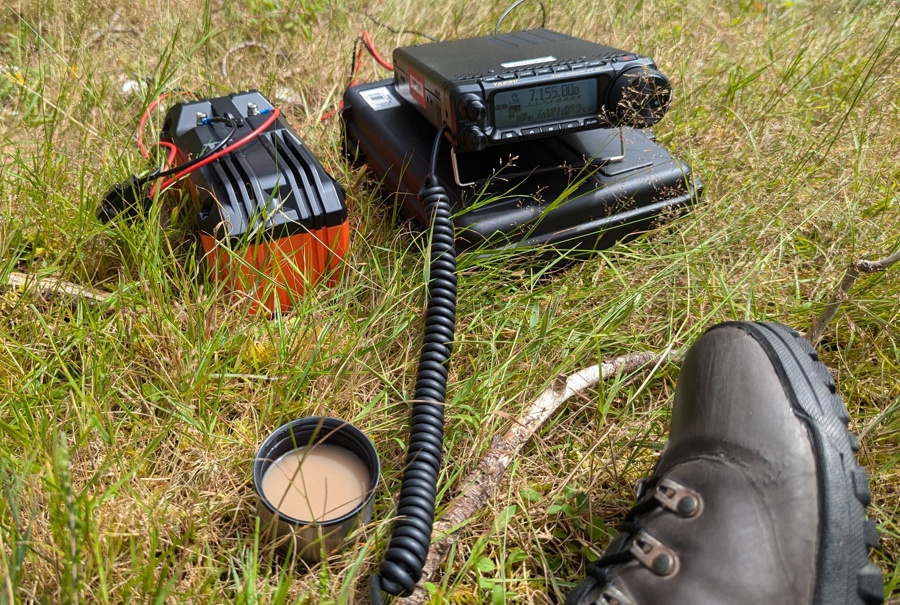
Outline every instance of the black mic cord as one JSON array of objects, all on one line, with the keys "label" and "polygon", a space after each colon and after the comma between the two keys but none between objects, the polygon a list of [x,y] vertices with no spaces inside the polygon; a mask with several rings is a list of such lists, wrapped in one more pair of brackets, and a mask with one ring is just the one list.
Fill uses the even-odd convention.
[{"label": "black mic cord", "polygon": [[430,545],[435,512],[438,476],[441,467],[447,376],[455,329],[456,297],[457,293],[456,254],[450,202],[445,189],[438,184],[436,170],[439,147],[447,128],[445,123],[439,130],[432,149],[429,173],[419,196],[431,219],[431,239],[424,336],[417,373],[408,451],[397,508],[397,519],[384,560],[369,580],[371,603],[377,605],[382,603],[382,591],[398,596],[410,596],[421,576]]}]

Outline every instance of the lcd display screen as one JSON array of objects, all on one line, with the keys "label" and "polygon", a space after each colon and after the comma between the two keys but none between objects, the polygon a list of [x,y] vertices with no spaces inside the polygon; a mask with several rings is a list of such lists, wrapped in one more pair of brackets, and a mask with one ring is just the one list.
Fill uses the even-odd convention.
[{"label": "lcd display screen", "polygon": [[598,112],[596,78],[557,83],[496,93],[493,98],[494,114],[494,127],[501,130],[520,127],[536,123],[559,120],[595,114]]}]

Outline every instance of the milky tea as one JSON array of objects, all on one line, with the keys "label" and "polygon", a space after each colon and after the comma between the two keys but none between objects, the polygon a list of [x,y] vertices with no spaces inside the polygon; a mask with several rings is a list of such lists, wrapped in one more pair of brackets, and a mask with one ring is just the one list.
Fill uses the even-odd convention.
[{"label": "milky tea", "polygon": [[261,487],[263,494],[270,504],[281,513],[299,521],[322,522],[338,518],[352,511],[364,501],[371,480],[365,465],[359,457],[342,447],[326,444],[318,444],[290,451],[278,458],[264,473]]}]

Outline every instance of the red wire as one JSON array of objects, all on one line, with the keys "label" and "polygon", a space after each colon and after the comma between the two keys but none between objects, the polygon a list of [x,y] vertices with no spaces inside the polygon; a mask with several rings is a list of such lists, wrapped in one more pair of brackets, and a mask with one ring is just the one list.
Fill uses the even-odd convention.
[{"label": "red wire", "polygon": [[179,151],[177,147],[172,143],[165,141],[157,142],[158,146],[163,147],[169,149],[166,160],[166,164],[162,171],[167,170],[170,165],[174,162],[175,157]]},{"label": "red wire", "polygon": [[[176,155],[181,151],[173,143],[165,141],[158,141],[158,146],[169,149],[166,160],[162,168],[161,172],[168,170],[174,162]],[[158,182],[151,187],[150,194],[150,198],[154,197],[158,184]]]},{"label": "red wire", "polygon": [[363,35],[367,48],[369,52],[381,66],[390,71],[394,71],[394,67],[383,58],[381,56],[377,51],[371,38],[367,30],[363,30]]},{"label": "red wire", "polygon": [[163,93],[151,102],[140,118],[136,134],[138,146],[140,151],[145,158],[150,158],[149,152],[144,144],[142,134],[143,128],[151,113],[158,105],[161,101],[170,95],[172,93]]},{"label": "red wire", "polygon": [[344,103],[342,99],[338,104],[337,108],[330,110],[321,116],[320,121],[325,121],[329,119],[335,115],[339,111],[343,108]]},{"label": "red wire", "polygon": [[[352,87],[356,84],[356,79],[361,66],[362,58],[362,52],[355,52],[356,61],[351,80],[348,86],[348,89]],[[343,109],[344,103],[343,99],[341,99],[336,108],[324,114],[320,119],[320,121],[324,121],[334,116],[339,111]],[[359,45],[359,41],[356,42],[357,46]]]},{"label": "red wire", "polygon": [[[152,112],[159,104],[163,100],[174,93],[176,91],[169,91],[161,94],[149,104],[147,108],[140,118],[136,134],[137,141],[140,151],[144,157],[149,159],[150,155],[143,141],[143,129]],[[188,92],[181,92],[186,96],[196,98],[195,94]],[[171,149],[168,161],[170,164],[174,156]],[[165,145],[159,144],[168,148],[170,144]]]},{"label": "red wire", "polygon": [[[150,190],[150,197],[154,196],[158,188],[161,190],[171,185],[176,181],[232,151],[236,150],[257,137],[269,127],[278,117],[281,111],[277,108],[273,108],[270,116],[258,127],[241,139],[229,146],[205,158],[200,162],[178,173],[161,184],[157,182]],[[151,114],[161,101],[173,93],[167,92],[161,94],[149,104],[139,121],[136,136],[140,151],[146,158],[150,159],[150,154],[143,142],[143,129]],[[158,146],[168,149],[166,159],[162,171],[168,170],[175,160],[180,151],[175,144],[167,141],[158,141]],[[194,97],[196,96],[187,92],[188,96]],[[359,68],[357,63],[357,72]]]},{"label": "red wire", "polygon": [[[371,37],[367,30],[364,30],[361,38],[362,44],[374,59],[383,67],[393,72],[393,66],[389,63],[379,54],[375,48]],[[362,60],[362,53],[357,53],[356,64],[353,70],[353,76],[348,88],[353,87],[356,83],[356,78],[360,69]],[[324,114],[319,121],[324,121],[329,119],[342,109],[345,103],[342,98],[336,108]]]},{"label": "red wire", "polygon": [[[150,159],[150,154],[143,142],[143,129],[152,112],[159,104],[163,100],[172,94],[172,92],[167,92],[161,94],[149,104],[147,108],[140,118],[136,133],[137,142],[140,151],[145,158]],[[177,147],[172,143],[164,141],[160,141],[156,144],[169,150],[161,170],[162,171],[168,170],[173,163],[179,151]],[[155,194],[157,186],[155,183],[150,192],[151,197]],[[185,93],[186,96],[195,97],[192,93]]]},{"label": "red wire", "polygon": [[[270,115],[262,124],[239,140],[225,148],[206,157],[201,161],[187,169],[183,170],[159,185],[161,191],[176,181],[223,156],[236,150],[251,141],[255,139],[269,127],[278,117],[281,111],[277,108],[273,108]],[[155,193],[156,187],[151,190],[151,196]]]}]

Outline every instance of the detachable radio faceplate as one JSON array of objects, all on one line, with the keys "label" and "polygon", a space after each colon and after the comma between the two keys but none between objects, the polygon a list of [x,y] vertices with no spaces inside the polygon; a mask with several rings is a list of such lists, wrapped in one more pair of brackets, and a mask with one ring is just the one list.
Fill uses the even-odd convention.
[{"label": "detachable radio faceplate", "polygon": [[451,142],[457,152],[476,151],[489,146],[601,127],[622,126],[645,127],[656,123],[665,113],[672,97],[668,79],[658,71],[652,59],[544,29],[536,29],[500,35],[398,48],[394,50],[395,86],[400,95],[416,107],[436,127],[447,124]]}]

